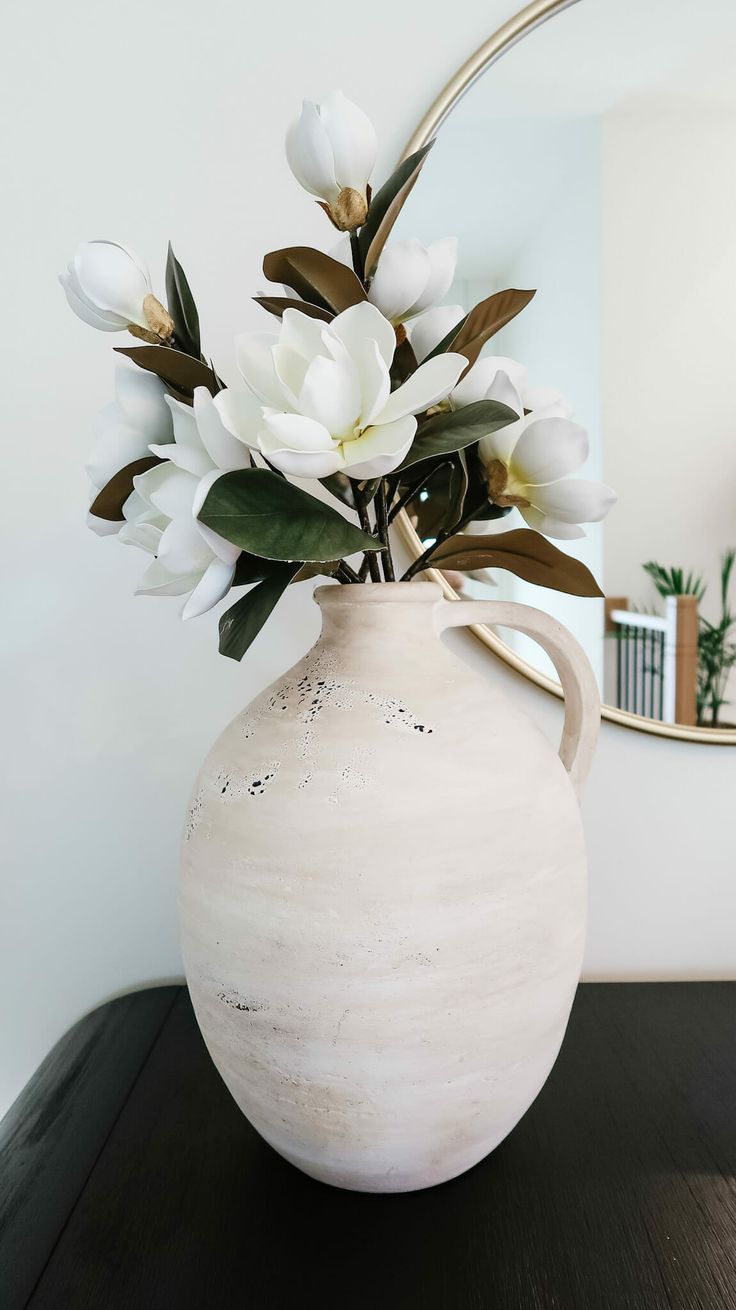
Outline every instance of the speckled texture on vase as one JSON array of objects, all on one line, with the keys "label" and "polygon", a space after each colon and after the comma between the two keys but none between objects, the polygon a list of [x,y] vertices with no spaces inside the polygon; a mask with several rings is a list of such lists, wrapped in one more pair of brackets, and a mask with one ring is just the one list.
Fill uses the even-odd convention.
[{"label": "speckled texture on vase", "polygon": [[308,655],[233,721],[210,751],[195,788],[185,835],[180,901],[186,971],[194,1007],[211,1056],[242,1111],[273,1147],[307,1174],[340,1187],[377,1192],[406,1191],[446,1181],[479,1161],[506,1136],[537,1094],[557,1057],[578,979],[584,942],[585,856],[576,795],[567,771],[537,726],[446,649],[437,632],[454,623],[530,616],[530,632],[542,621],[571,664],[562,677],[571,701],[562,758],[581,778],[593,749],[598,710],[592,676],[582,653],[552,620],[518,606],[443,601],[434,583],[322,587],[316,594],[323,611],[323,634]]}]

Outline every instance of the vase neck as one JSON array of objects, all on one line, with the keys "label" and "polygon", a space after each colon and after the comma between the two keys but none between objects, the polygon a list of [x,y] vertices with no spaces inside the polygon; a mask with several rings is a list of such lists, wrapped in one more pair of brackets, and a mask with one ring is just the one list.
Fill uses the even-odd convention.
[{"label": "vase neck", "polygon": [[433,645],[436,636],[435,611],[442,598],[442,589],[436,583],[421,582],[417,583],[396,583],[333,585],[319,587],[314,594],[323,616],[322,641],[338,644],[359,642],[362,648],[372,647],[371,655],[385,654],[409,643],[427,647]]}]

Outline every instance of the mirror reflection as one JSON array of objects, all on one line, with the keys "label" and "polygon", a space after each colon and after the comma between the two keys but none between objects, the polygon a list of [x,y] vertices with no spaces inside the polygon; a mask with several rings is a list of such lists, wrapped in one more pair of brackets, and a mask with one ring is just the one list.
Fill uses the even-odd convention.
[{"label": "mirror reflection", "polygon": [[[395,236],[431,243],[457,231],[458,259],[443,318],[417,318],[408,328],[417,354],[431,348],[471,304],[504,287],[537,288],[536,297],[483,351],[521,392],[554,384],[589,436],[590,452],[581,476],[616,488],[620,500],[603,522],[585,523],[584,536],[563,542],[601,581],[607,600],[598,602],[543,590],[506,572],[490,570],[450,579],[463,594],[517,600],[551,611],[579,638],[594,666],[605,702],[665,722],[725,727],[736,724],[736,404],[732,382],[736,343],[736,84],[736,5],[710,0],[696,7],[629,0],[583,0],[529,35],[486,72],[449,116],[424,169],[420,203],[409,198]],[[429,543],[438,503],[449,491],[440,474],[407,508],[421,540]],[[503,639],[538,671],[555,676],[539,647],[521,635],[503,632]],[[514,505],[502,518],[476,527],[486,533],[525,525]]]}]

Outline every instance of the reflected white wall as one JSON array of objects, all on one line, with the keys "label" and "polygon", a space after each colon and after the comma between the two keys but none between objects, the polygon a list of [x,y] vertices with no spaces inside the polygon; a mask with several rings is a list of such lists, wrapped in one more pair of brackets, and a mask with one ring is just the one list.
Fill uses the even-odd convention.
[{"label": "reflected white wall", "polygon": [[[606,526],[607,578],[611,592],[652,604],[656,594],[640,567],[648,559],[701,572],[709,585],[702,612],[714,619],[718,609],[719,556],[727,546],[736,546],[736,395],[732,382],[736,352],[736,110],[711,101],[705,69],[697,87],[691,82],[676,96],[667,90],[628,100],[605,115],[602,121],[603,320],[602,381],[604,466],[607,479],[625,493],[625,514],[612,514]],[[736,700],[736,678],[731,679],[730,696]],[[733,705],[724,717],[736,718]]]}]

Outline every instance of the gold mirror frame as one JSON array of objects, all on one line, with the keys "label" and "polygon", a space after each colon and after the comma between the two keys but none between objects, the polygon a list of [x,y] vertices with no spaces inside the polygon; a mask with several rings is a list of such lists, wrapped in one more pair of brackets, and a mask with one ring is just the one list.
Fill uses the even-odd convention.
[{"label": "gold mirror frame", "polygon": [[[406,145],[402,159],[420,148],[433,138],[449,114],[480,77],[518,42],[551,18],[576,4],[581,0],[533,0],[529,4],[499,28],[466,62],[450,80],[436,98]],[[601,716],[609,722],[661,737],[721,745],[736,745],[736,729],[717,729],[664,723],[604,704]],[[486,625],[477,624],[470,628],[474,635],[490,650],[507,664],[532,682],[561,699],[561,686],[520,657]],[[421,541],[403,510],[396,521],[399,538],[414,559],[422,552]],[[440,584],[447,599],[459,599],[458,595],[438,570],[429,569],[426,576]]]}]

